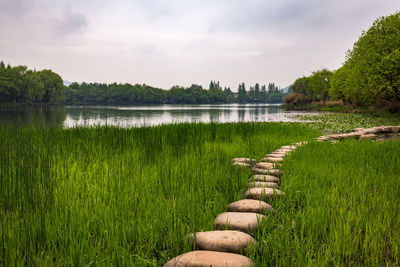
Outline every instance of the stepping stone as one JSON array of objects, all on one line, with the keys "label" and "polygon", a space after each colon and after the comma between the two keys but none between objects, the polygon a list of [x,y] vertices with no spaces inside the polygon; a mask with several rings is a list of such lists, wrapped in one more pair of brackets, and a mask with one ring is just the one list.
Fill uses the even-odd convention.
[{"label": "stepping stone", "polygon": [[256,163],[257,161],[256,159],[248,158],[236,158],[232,159],[232,162],[241,162],[250,164],[252,163]]},{"label": "stepping stone", "polygon": [[250,164],[242,162],[234,162],[233,161],[232,166],[239,167],[250,167]]},{"label": "stepping stone", "polygon": [[249,212],[226,212],[217,216],[214,221],[214,224],[217,229],[223,230],[228,229],[237,230],[245,232],[254,232],[258,229],[258,225],[265,216],[260,214]]},{"label": "stepping stone", "polygon": [[292,151],[296,149],[296,146],[282,146],[281,149],[285,150]]},{"label": "stepping stone", "polygon": [[163,267],[198,267],[202,266],[209,267],[209,266],[216,267],[251,267],[253,263],[250,258],[242,255],[230,253],[213,251],[207,251],[202,250],[198,251],[192,251],[178,256],[168,261]]},{"label": "stepping stone", "polygon": [[291,153],[293,151],[290,149],[278,149],[272,152],[275,153],[282,153],[283,152],[287,154],[287,153]]},{"label": "stepping stone", "polygon": [[358,138],[361,139],[374,139],[378,136],[375,134],[364,134],[366,135],[362,135]]},{"label": "stepping stone", "polygon": [[257,182],[253,181],[248,183],[248,187],[252,188],[257,187],[268,188],[272,188],[279,189],[280,188],[278,184],[274,182]]},{"label": "stepping stone", "polygon": [[189,238],[189,242],[195,243],[197,248],[203,250],[207,250],[225,252],[229,252],[241,254],[245,254],[250,248],[256,246],[257,242],[253,237],[246,233],[238,231],[230,230],[220,231],[215,231],[198,232],[194,234],[190,234]]},{"label": "stepping stone", "polygon": [[269,162],[278,163],[282,163],[284,159],[282,156],[282,158],[278,157],[266,157],[268,158],[264,158],[262,159]]},{"label": "stepping stone", "polygon": [[254,181],[269,182],[276,182],[276,183],[280,182],[280,179],[277,177],[271,175],[257,174],[255,175],[253,175],[250,179],[250,181]]},{"label": "stepping stone", "polygon": [[365,129],[363,128],[354,128],[352,131],[353,132],[362,131]]},{"label": "stepping stone", "polygon": [[251,171],[257,174],[268,174],[275,175],[279,176],[283,174],[283,171],[278,169],[271,169],[267,170],[258,168],[252,168]]},{"label": "stepping stone", "polygon": [[274,168],[274,164],[272,163],[264,162],[260,162],[255,165],[256,168],[266,169],[270,170],[268,169],[272,169]]},{"label": "stepping stone", "polygon": [[274,197],[279,197],[282,195],[284,195],[284,193],[278,189],[266,188],[262,188],[258,187],[260,188],[251,188],[249,189],[245,192],[246,198],[263,200]]},{"label": "stepping stone", "polygon": [[228,207],[228,211],[233,212],[246,212],[263,213],[263,214],[268,212],[269,211],[273,211],[273,208],[267,203],[263,201],[250,199],[243,199],[245,200],[241,200],[230,203]]},{"label": "stepping stone", "polygon": [[283,158],[285,157],[287,153],[269,153],[271,154],[266,154],[265,157],[270,157],[279,158]]}]

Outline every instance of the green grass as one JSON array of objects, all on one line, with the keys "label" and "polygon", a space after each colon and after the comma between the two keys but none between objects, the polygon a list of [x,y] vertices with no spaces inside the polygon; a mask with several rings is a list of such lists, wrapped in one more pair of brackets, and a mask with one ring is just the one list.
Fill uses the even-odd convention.
[{"label": "green grass", "polygon": [[178,124],[165,126],[125,129],[112,127],[64,129],[54,128],[49,129],[0,127],[0,266],[19,265],[57,266],[111,265],[160,266],[170,258],[193,249],[186,243],[186,235],[191,232],[206,230],[211,230],[214,218],[226,209],[228,203],[242,198],[249,174],[249,170],[236,170],[231,165],[231,158],[240,156],[261,158],[264,154],[289,143],[311,139],[319,135],[319,131],[298,123],[255,123],[213,124]]},{"label": "green grass", "polygon": [[[193,249],[186,240],[187,233],[213,229],[212,222],[217,215],[225,211],[229,203],[242,198],[250,174],[248,170],[235,169],[230,165],[233,157],[252,157],[257,159],[281,146],[299,141],[310,140],[324,132],[345,132],[357,127],[400,124],[399,116],[368,114],[325,114],[317,116],[318,121],[310,123],[179,124],[129,129],[111,127],[59,129],[0,127],[0,266],[21,265],[60,266],[111,266],[160,266],[171,258]],[[374,142],[353,140],[335,144],[312,142],[300,148],[284,160],[284,174],[281,186],[287,197],[270,202],[277,212],[270,214],[256,234],[259,244],[250,256],[257,266],[361,266],[398,266],[400,259],[400,141]]]},{"label": "green grass", "polygon": [[258,235],[259,246],[253,257],[258,266],[308,266],[312,265],[323,266],[398,266],[400,259],[400,142],[391,141],[383,142],[359,141],[347,141],[335,144],[314,142],[300,148],[283,162],[285,174],[282,180],[282,190],[287,193],[285,198],[272,203],[277,212],[265,221]]}]

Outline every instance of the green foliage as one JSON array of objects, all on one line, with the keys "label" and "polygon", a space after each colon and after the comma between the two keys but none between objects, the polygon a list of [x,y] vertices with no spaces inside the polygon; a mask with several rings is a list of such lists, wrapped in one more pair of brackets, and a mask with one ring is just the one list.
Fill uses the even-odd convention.
[{"label": "green foliage", "polygon": [[23,103],[27,104],[38,103],[60,103],[64,101],[65,95],[65,87],[63,86],[63,82],[60,76],[50,70],[34,71],[28,70],[26,66],[18,66],[12,67],[8,65],[7,68],[3,62],[1,62],[0,67],[0,103]]},{"label": "green foliage", "polygon": [[331,79],[332,73],[330,70],[324,68],[314,72],[309,76],[298,78],[294,83],[291,88],[294,93],[301,94],[305,96],[309,99],[313,101],[320,101],[320,100],[324,101],[328,100],[328,95],[330,88]]},{"label": "green foliage", "polygon": [[336,98],[342,98],[348,102],[360,106],[378,106],[393,102],[400,103],[400,12],[397,13],[377,19],[373,24],[368,31],[362,33],[361,37],[354,45],[352,50],[347,53],[346,61],[340,69],[335,72],[332,79],[332,87],[330,91],[330,95]]}]

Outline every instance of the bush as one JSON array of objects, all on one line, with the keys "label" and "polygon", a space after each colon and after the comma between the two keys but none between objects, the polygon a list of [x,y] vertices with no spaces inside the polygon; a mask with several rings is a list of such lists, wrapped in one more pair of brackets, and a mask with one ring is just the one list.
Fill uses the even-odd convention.
[{"label": "bush", "polygon": [[287,105],[291,106],[304,105],[312,102],[311,101],[307,96],[306,96],[302,94],[297,93],[293,93],[291,94],[290,94],[284,98],[284,101]]}]

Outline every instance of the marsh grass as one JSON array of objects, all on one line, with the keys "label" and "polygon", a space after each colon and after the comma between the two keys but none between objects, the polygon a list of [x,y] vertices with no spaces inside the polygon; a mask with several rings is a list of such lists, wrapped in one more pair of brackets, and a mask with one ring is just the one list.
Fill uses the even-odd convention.
[{"label": "marsh grass", "polygon": [[180,124],[128,129],[110,127],[59,129],[0,127],[0,265],[75,266],[119,266],[160,266],[170,258],[193,249],[186,240],[187,233],[212,229],[213,220],[219,213],[224,212],[229,203],[242,198],[250,172],[246,170],[235,169],[231,165],[231,159],[238,156],[261,158],[264,154],[284,145],[299,141],[310,140],[320,132],[298,123],[266,123],[200,124]]},{"label": "marsh grass", "polygon": [[385,266],[398,266],[400,258],[400,142],[392,141],[382,142],[360,141],[348,141],[335,144],[315,142],[300,148],[284,160],[284,174],[281,187],[286,193],[286,198],[271,203],[277,211],[263,223],[258,236],[259,246],[252,256],[258,266]]},{"label": "marsh grass", "polygon": [[365,112],[357,114],[353,113],[335,113],[324,113],[313,115],[298,115],[292,116],[300,120],[308,121],[312,121],[312,123],[307,123],[313,128],[321,131],[325,134],[336,133],[343,133],[348,132],[355,128],[361,127],[364,128],[368,128],[376,126],[387,125],[400,125],[400,113],[394,114],[379,112]]}]

